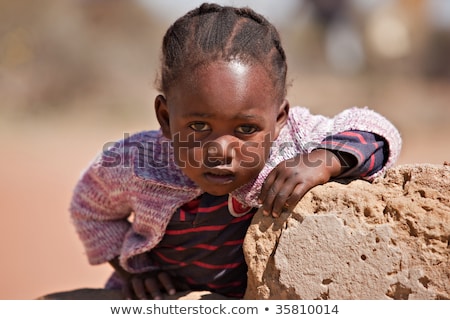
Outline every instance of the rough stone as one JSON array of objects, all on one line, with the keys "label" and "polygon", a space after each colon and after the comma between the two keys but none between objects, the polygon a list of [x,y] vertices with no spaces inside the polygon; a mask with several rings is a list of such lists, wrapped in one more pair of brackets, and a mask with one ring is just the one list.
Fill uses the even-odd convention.
[{"label": "rough stone", "polygon": [[389,170],[384,177],[379,178],[372,183],[360,180],[348,182],[333,182],[318,186],[309,191],[290,215],[286,213],[277,219],[264,217],[260,211],[255,215],[244,242],[244,250],[249,269],[249,280],[245,299],[450,299],[450,165],[421,164],[399,166]]},{"label": "rough stone", "polygon": [[[122,296],[120,290],[112,290],[97,288],[83,288],[81,289],[71,290],[69,291],[57,292],[39,297],[37,300],[121,300]],[[166,295],[164,297],[165,300],[224,300],[228,298],[219,294],[208,292],[210,291],[187,291],[185,292],[179,292],[172,296]]]}]

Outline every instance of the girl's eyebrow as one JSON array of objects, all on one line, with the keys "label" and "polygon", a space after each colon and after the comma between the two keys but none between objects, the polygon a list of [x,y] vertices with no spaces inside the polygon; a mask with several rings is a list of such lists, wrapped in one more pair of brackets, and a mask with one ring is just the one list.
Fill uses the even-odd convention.
[{"label": "girl's eyebrow", "polygon": [[239,114],[234,117],[234,118],[238,119],[242,119],[257,120],[263,120],[264,118],[263,116],[255,114]]},{"label": "girl's eyebrow", "polygon": [[192,112],[190,113],[182,114],[182,117],[185,118],[211,118],[215,116],[211,113],[197,112]]},{"label": "girl's eyebrow", "polygon": [[[221,117],[223,116],[219,114],[217,115],[212,113],[198,112],[190,112],[192,113],[187,113],[182,115],[183,118],[208,118]],[[243,119],[244,120],[263,120],[264,118],[263,116],[255,114],[251,114],[239,113],[232,117],[233,120]]]}]

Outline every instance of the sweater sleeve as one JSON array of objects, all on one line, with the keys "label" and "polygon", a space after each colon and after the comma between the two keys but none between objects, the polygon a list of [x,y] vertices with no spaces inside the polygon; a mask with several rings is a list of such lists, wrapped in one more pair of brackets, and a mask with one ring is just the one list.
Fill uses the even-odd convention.
[{"label": "sweater sleeve", "polygon": [[402,142],[400,134],[394,125],[384,117],[378,113],[367,108],[359,108],[355,107],[347,109],[338,114],[334,118],[329,118],[318,115],[311,114],[308,109],[299,107],[300,108],[292,108],[289,123],[286,128],[289,132],[279,138],[286,139],[292,139],[296,148],[296,153],[309,152],[318,147],[326,137],[339,134],[348,131],[359,131],[371,133],[380,137],[385,141],[387,153],[384,165],[377,171],[365,176],[363,179],[372,180],[378,176],[383,175],[386,170],[395,164],[398,159],[400,153]]},{"label": "sweater sleeve", "polygon": [[120,141],[104,151],[82,175],[75,188],[70,207],[71,217],[79,237],[85,248],[88,259],[91,264],[105,263],[118,255],[122,267],[129,272],[138,273],[149,271],[154,268],[147,253],[160,241],[174,211],[183,204],[197,197],[202,192],[174,163],[170,141],[163,137],[162,132],[160,130],[139,132]]},{"label": "sweater sleeve", "polygon": [[130,168],[111,161],[111,155],[119,155],[114,159],[120,161],[124,159],[123,146],[120,142],[101,154],[82,175],[75,187],[69,210],[77,233],[85,248],[88,259],[91,264],[98,264],[106,262],[119,255],[124,238],[130,227],[128,219],[131,213],[131,209],[128,203],[126,194],[121,186],[126,184],[129,174]]}]

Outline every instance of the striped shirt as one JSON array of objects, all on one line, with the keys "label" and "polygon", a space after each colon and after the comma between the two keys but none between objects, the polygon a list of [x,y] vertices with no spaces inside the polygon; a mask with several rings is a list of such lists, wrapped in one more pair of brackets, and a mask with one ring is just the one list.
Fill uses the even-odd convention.
[{"label": "striped shirt", "polygon": [[229,195],[215,196],[205,193],[198,198],[186,204],[177,210],[169,223],[162,241],[149,253],[156,266],[170,274],[176,286],[193,290],[207,290],[231,297],[241,298],[245,292],[247,267],[242,249],[243,240],[256,209],[251,207],[244,208]]},{"label": "striped shirt", "polygon": [[355,131],[347,131],[327,137],[323,140],[319,148],[322,148],[330,150],[349,153],[355,157],[357,161],[357,165],[353,168],[349,170],[352,174],[344,176],[351,177],[361,178],[369,176],[378,171],[383,167],[388,158],[389,147],[385,139],[378,135],[369,132],[353,130]]}]

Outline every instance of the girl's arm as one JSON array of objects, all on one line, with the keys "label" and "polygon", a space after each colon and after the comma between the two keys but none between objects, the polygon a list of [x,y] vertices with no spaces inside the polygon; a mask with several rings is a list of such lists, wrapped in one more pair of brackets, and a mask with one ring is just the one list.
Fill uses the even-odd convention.
[{"label": "girl's arm", "polygon": [[[394,165],[400,153],[402,142],[399,132],[391,122],[381,115],[367,108],[348,108],[331,119],[321,115],[313,115],[307,108],[299,107],[290,108],[288,122],[273,143],[271,153],[266,165],[255,180],[233,192],[233,196],[243,204],[263,207],[266,214],[279,215],[283,207],[292,209],[308,190],[316,185],[326,182],[335,177],[360,177],[369,181],[384,174],[388,168]],[[365,139],[360,139],[359,134]],[[363,157],[358,153],[364,153]]]},{"label": "girl's arm", "polygon": [[[108,261],[120,254],[124,238],[126,234],[130,229],[131,225],[128,219],[132,211],[126,194],[123,190],[129,179],[129,174],[127,169],[122,166],[113,166],[105,165],[105,160],[108,154],[104,152],[94,160],[94,161],[82,175],[75,187],[71,201],[70,210],[71,219],[78,235],[85,249],[88,260],[92,264],[100,264]],[[117,150],[122,150],[122,143],[117,143],[113,148]]]},{"label": "girl's arm", "polygon": [[361,178],[372,175],[383,168],[387,160],[388,146],[383,138],[375,134],[368,132],[352,130],[326,137],[317,148],[309,153],[301,154],[289,160],[281,162],[269,175],[261,190],[259,200],[263,207],[263,214],[278,217],[282,211],[287,211],[293,208],[304,195],[308,191],[314,186],[328,182],[332,179],[343,178]]}]

